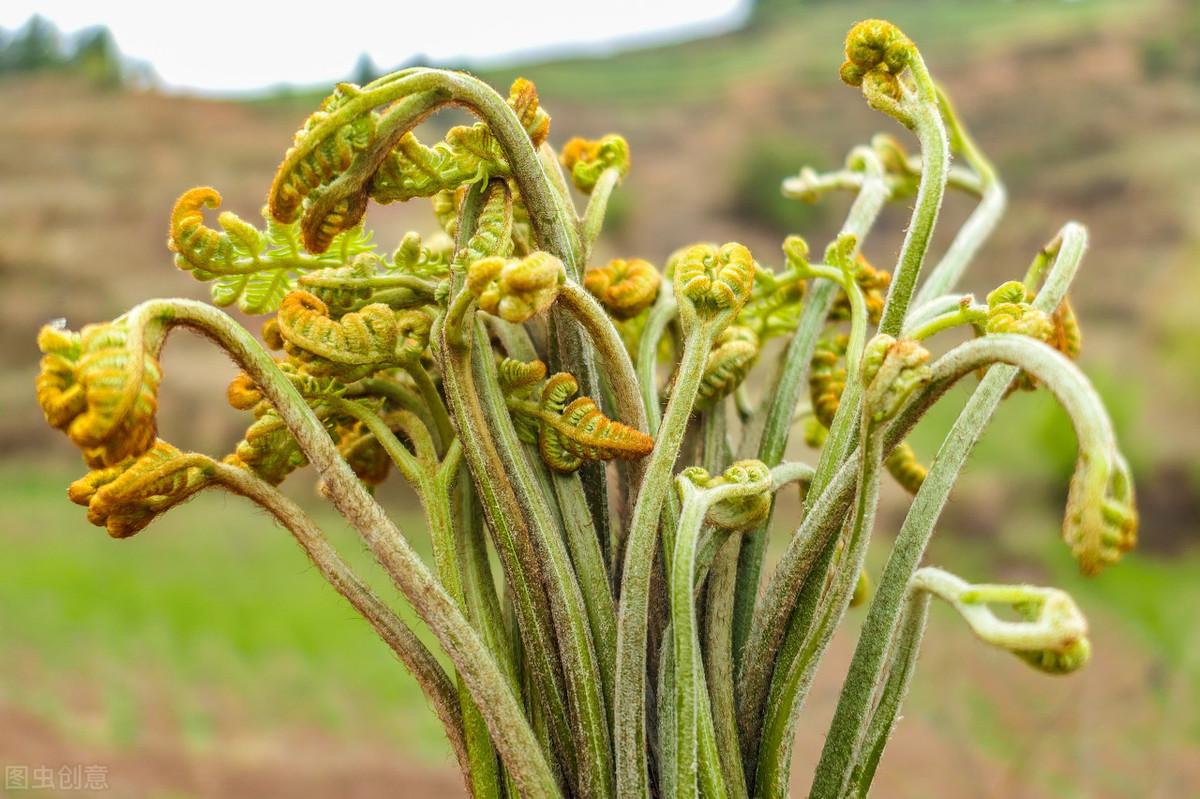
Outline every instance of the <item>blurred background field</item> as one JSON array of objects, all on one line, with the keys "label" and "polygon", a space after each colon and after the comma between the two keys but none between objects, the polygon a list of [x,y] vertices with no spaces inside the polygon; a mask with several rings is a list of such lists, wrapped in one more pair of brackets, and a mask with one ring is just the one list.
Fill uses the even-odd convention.
[{"label": "blurred background field", "polygon": [[[835,78],[845,28],[863,16],[887,16],[914,38],[1008,186],[1011,208],[968,279],[979,294],[1023,272],[1034,252],[1069,218],[1088,225],[1093,240],[1073,297],[1086,334],[1082,365],[1106,397],[1137,475],[1143,528],[1139,550],[1095,581],[1078,577],[1056,531],[1075,445],[1065,418],[1042,393],[1007,400],[953,497],[928,558],[974,580],[1025,580],[1058,585],[1074,593],[1094,626],[1094,660],[1080,675],[1052,680],[976,643],[952,614],[936,608],[904,722],[880,769],[880,797],[1176,797],[1200,795],[1200,458],[1200,320],[1200,3],[1187,2],[761,2],[729,33],[593,58],[538,59],[475,70],[500,89],[519,73],[535,81],[553,118],[552,140],[620,131],[630,140],[635,167],[616,199],[599,257],[638,256],[656,260],[693,239],[742,240],[766,263],[777,263],[783,235],[800,232],[817,248],[836,230],[849,198],[808,207],[779,197],[778,181],[806,164],[829,169],[878,130],[906,135]],[[61,316],[73,326],[110,317],[153,295],[207,298],[207,288],[174,268],[164,242],[174,197],[193,185],[217,186],[230,209],[252,218],[293,131],[329,87],[297,88],[242,98],[202,98],[158,91],[145,67],[122,68],[113,42],[97,34],[58,54],[28,27],[0,38],[0,426],[0,764],[102,763],[117,796],[360,796],[461,794],[440,732],[413,682],[264,515],[227,496],[200,496],[131,542],[111,542],[65,499],[65,486],[84,471],[69,443],[45,427],[33,397],[37,327]],[[224,453],[238,440],[246,420],[222,399],[234,368],[204,343],[181,335],[166,348],[161,436],[183,447]],[[820,674],[796,742],[795,791],[804,792],[862,615],[852,612]],[[407,229],[433,230],[428,206],[373,208],[369,217],[381,247],[391,249]],[[352,560],[376,577],[368,557],[317,499],[306,471],[287,484],[329,527]],[[866,250],[875,265],[889,265],[899,246],[908,209],[888,210]],[[406,491],[389,485],[382,494],[419,547],[428,548]],[[876,574],[906,506],[893,491],[877,526]],[[958,409],[947,402],[913,440],[925,460]],[[949,197],[936,248],[971,209],[966,198]],[[799,508],[786,497],[773,536],[781,541]],[[421,49],[398,34],[397,64]],[[435,131],[459,120],[447,115],[430,123]]]}]

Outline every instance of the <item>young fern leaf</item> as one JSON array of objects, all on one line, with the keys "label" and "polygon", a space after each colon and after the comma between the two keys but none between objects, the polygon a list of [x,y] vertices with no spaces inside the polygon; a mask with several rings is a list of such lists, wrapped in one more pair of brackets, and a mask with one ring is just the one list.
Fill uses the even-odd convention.
[{"label": "young fern leaf", "polygon": [[156,440],[157,391],[162,376],[156,357],[141,350],[139,337],[132,337],[124,324],[113,322],[85,326],[79,334],[49,325],[43,327],[38,336],[39,347],[44,354],[37,380],[37,398],[49,425],[65,432],[72,442],[82,450],[85,462],[91,467],[113,466],[148,450]]},{"label": "young fern leaf", "polygon": [[585,460],[591,461],[616,459],[631,460],[647,455],[653,447],[653,439],[638,430],[606,417],[590,397],[571,398],[578,393],[578,382],[568,373],[557,373],[544,383],[538,404],[522,398],[545,372],[545,366],[539,360],[528,363],[505,359],[499,368],[508,406],[514,414],[517,429],[529,441],[536,424],[538,448],[546,464],[557,472],[570,473],[580,468]]},{"label": "young fern leaf", "polygon": [[156,517],[211,484],[211,459],[202,455],[181,453],[176,447],[157,439],[148,450],[138,456],[128,458],[115,465],[95,470],[71,484],[67,494],[72,501],[88,508],[88,519],[93,525],[106,527],[110,537],[126,538],[144,529]]},{"label": "young fern leaf", "polygon": [[[1024,585],[972,585],[949,573],[933,567],[924,567],[915,573],[910,583],[911,591],[926,591],[948,602],[962,617],[981,640],[1011,652],[1038,670],[1051,674],[1067,674],[1085,665],[1091,653],[1086,619],[1070,596],[1061,590]],[[1002,620],[991,610],[992,605],[1006,606],[1020,616],[1020,621]]]},{"label": "young fern leaf", "polygon": [[[453,192],[466,185],[491,178],[508,178],[511,173],[502,149],[489,127],[481,122],[468,126],[455,126],[448,131],[444,140],[430,147],[423,145],[412,132],[405,133],[384,160],[371,181],[370,197],[381,204],[437,195],[444,192]],[[508,101],[530,137],[535,148],[548,137],[550,116],[540,106],[535,85],[520,77],[512,86]]]},{"label": "young fern leaf", "polygon": [[622,178],[628,174],[631,165],[629,145],[623,137],[615,134],[608,134],[597,140],[589,140],[581,138],[573,138],[564,145],[561,155],[561,162],[570,172],[574,185],[583,193],[590,194],[604,171],[611,168]]},{"label": "young fern leaf", "polygon": [[374,251],[371,235],[358,228],[348,230],[331,240],[324,253],[318,257],[305,253],[300,245],[298,224],[283,224],[272,220],[265,208],[266,232],[260,231],[231,212],[222,212],[218,219],[222,231],[204,225],[203,208],[219,208],[222,196],[211,187],[196,187],[179,196],[171,216],[168,247],[174,253],[176,266],[202,281],[214,281],[211,291],[214,304],[224,306],[236,303],[241,311],[251,314],[271,313],[276,310],[285,294],[295,287],[297,274],[350,263],[355,257]]},{"label": "young fern leaf", "polygon": [[[875,269],[860,252],[855,259],[855,281],[862,291],[868,314],[868,321],[876,326],[879,322],[886,299],[887,290],[891,281],[891,273],[885,270]],[[829,318],[835,320],[846,320],[850,318],[850,303],[845,293],[839,293],[830,311]]]},{"label": "young fern leaf", "polygon": [[585,273],[583,283],[585,288],[598,299],[611,316],[618,320],[629,320],[639,315],[653,304],[658,295],[662,280],[658,271],[652,264],[642,259],[613,259],[607,266],[590,269]]},{"label": "young fern leaf", "polygon": [[732,324],[717,337],[706,361],[704,372],[698,389],[695,408],[701,410],[709,408],[734,392],[744,381],[757,360],[760,349],[759,338],[751,328]]},{"label": "young fern leaf", "polygon": [[560,285],[566,280],[563,262],[546,252],[536,252],[522,259],[506,259],[500,256],[487,257],[472,263],[467,272],[466,289],[477,298],[480,309],[514,323],[523,323],[549,308],[557,297]]},{"label": "young fern leaf", "polygon": [[278,314],[279,328],[287,352],[304,364],[304,371],[316,376],[335,376],[344,381],[352,381],[383,368],[400,365],[420,356],[427,349],[432,320],[424,310],[394,311],[384,304],[373,304],[334,320],[323,302],[308,292],[297,290],[289,294],[282,303]]}]

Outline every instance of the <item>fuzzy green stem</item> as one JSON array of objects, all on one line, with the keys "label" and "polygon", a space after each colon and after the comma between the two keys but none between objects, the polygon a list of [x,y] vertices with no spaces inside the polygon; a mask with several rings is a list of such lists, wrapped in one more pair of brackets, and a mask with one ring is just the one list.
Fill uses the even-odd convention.
[{"label": "fuzzy green stem", "polygon": [[[965,406],[942,445],[904,520],[867,615],[812,784],[811,797],[839,796],[849,780],[857,752],[864,737],[877,676],[881,672],[890,642],[900,621],[905,593],[959,472],[1017,372],[1014,366],[991,367]],[[1051,311],[1060,303],[1084,253],[1087,235],[1079,225],[1069,224],[1059,233],[1056,263],[1034,305],[1041,310]]]}]

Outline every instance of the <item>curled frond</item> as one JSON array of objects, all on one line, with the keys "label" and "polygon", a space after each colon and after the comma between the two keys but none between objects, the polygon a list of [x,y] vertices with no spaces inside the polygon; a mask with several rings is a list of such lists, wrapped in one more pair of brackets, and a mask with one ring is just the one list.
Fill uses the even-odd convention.
[{"label": "curled frond", "polygon": [[763,342],[772,337],[789,333],[795,329],[799,321],[807,286],[805,281],[808,275],[807,244],[800,236],[788,236],[783,245],[788,267],[779,274],[760,266],[756,267],[751,298],[745,303],[735,323],[752,328]]},{"label": "curled frond", "polygon": [[545,379],[547,371],[546,366],[541,360],[526,362],[511,358],[503,358],[497,364],[498,379],[502,392],[507,396],[523,397],[528,395],[532,388],[539,384]]},{"label": "curled frond", "polygon": [[734,463],[720,475],[714,476],[701,467],[690,467],[684,470],[677,479],[682,493],[686,487],[684,482],[709,494],[712,501],[705,516],[705,522],[721,528],[740,532],[754,529],[768,518],[772,502],[772,485],[770,469],[759,460],[742,460]]},{"label": "curled frond", "polygon": [[681,305],[686,303],[701,314],[711,314],[722,311],[730,311],[736,315],[751,296],[755,273],[755,264],[750,251],[742,244],[728,243],[719,247],[709,244],[698,244],[685,248],[674,262],[673,283],[677,299]]},{"label": "curled frond", "polygon": [[987,318],[985,329],[987,333],[1012,333],[1026,335],[1050,343],[1055,333],[1054,324],[1049,315],[1032,305],[1025,286],[1020,281],[1008,281],[987,295]]},{"label": "curled frond", "polygon": [[[945,571],[926,566],[915,573],[910,584],[911,590],[928,592],[950,603],[980,639],[994,646],[1008,650],[1039,670],[1053,674],[1065,674],[1081,668],[1090,657],[1087,621],[1070,595],[1058,589],[1025,585],[972,585]],[[1000,619],[991,606],[1007,607],[1021,618],[1017,621]]]},{"label": "curled frond", "polygon": [[348,264],[357,256],[368,254],[374,249],[370,235],[357,228],[341,232],[326,242],[321,256],[311,256],[302,251],[300,243],[301,231],[296,223],[283,224],[270,219],[265,208],[266,232],[261,231],[231,212],[222,212],[218,218],[221,231],[205,226],[203,209],[220,207],[221,195],[211,187],[198,187],[187,191],[177,200],[171,216],[168,247],[175,255],[175,264],[201,281],[214,281],[211,291],[214,303],[221,306],[236,303],[243,312],[254,314],[274,312],[285,293],[295,286],[297,274]]},{"label": "curled frond", "polygon": [[751,328],[733,324],[721,332],[708,356],[698,390],[695,406],[699,410],[710,407],[731,394],[744,380],[757,360],[760,349],[759,337]]},{"label": "curled frond", "polygon": [[855,24],[848,33],[845,44],[845,60],[839,71],[840,78],[850,86],[861,87],[869,104],[887,113],[892,113],[902,94],[899,75],[912,65],[917,52],[914,44],[898,27],[884,20],[868,19]]},{"label": "curled frond", "polygon": [[1070,482],[1063,527],[1063,536],[1084,574],[1093,575],[1116,562],[1136,545],[1138,520],[1132,479],[1124,459],[1115,453],[1098,454],[1082,452]]},{"label": "curled frond", "polygon": [[498,256],[481,259],[469,265],[466,288],[478,298],[480,309],[514,323],[522,323],[550,307],[557,298],[559,287],[565,280],[565,270],[561,261],[548,253],[538,251],[522,259],[507,259]]},{"label": "curled frond", "polygon": [[319,109],[309,116],[300,130],[295,134],[293,146],[289,149],[274,178],[268,198],[271,216],[282,222],[293,222],[298,219],[303,202],[311,194],[350,168],[356,155],[366,150],[375,140],[378,116],[371,111],[351,117],[340,125],[332,123],[335,113],[352,102],[362,92],[356,85],[345,83],[340,85],[322,103]]},{"label": "curled frond", "polygon": [[37,398],[48,423],[64,432],[81,451],[87,464],[92,467],[111,466],[143,453],[154,444],[156,435],[157,392],[162,372],[154,355],[144,351],[122,323],[89,324],[78,333],[47,325],[39,332],[38,343],[44,355],[37,381]]},{"label": "curled frond", "polygon": [[534,147],[538,148],[548,139],[551,121],[550,115],[541,106],[535,83],[522,77],[518,77],[511,86],[507,102],[517,116],[522,126],[529,136]]},{"label": "curled frond", "polygon": [[875,423],[891,418],[915,392],[930,381],[932,375],[928,362],[931,355],[920,343],[912,340],[897,340],[885,334],[876,336],[868,343],[863,356],[864,410]]},{"label": "curled frond", "polygon": [[629,145],[624,138],[616,134],[608,134],[597,140],[589,140],[581,138],[573,138],[564,145],[561,155],[561,163],[570,171],[573,183],[581,192],[591,193],[603,172],[607,169],[615,169],[621,178],[627,175],[631,165]]},{"label": "curled frond", "polygon": [[885,466],[897,483],[909,493],[915,495],[923,483],[928,472],[927,467],[920,463],[911,445],[906,442],[900,442],[892,452],[885,460]]},{"label": "curled frond", "polygon": [[1080,326],[1069,298],[1065,296],[1051,316],[1053,327],[1053,333],[1049,343],[1069,358],[1077,360],[1082,350],[1082,335]]},{"label": "curled frond", "polygon": [[848,335],[835,333],[824,337],[818,341],[814,349],[809,372],[810,395],[815,418],[825,429],[831,427],[838,408],[847,380],[847,372],[844,360],[849,342]]},{"label": "curled frond", "polygon": [[606,417],[590,396],[574,398],[578,390],[578,382],[569,373],[558,373],[550,377],[543,386],[538,403],[520,398],[530,392],[533,379],[539,372],[544,374],[544,366],[539,360],[526,364],[506,358],[501,364],[502,387],[506,385],[507,404],[514,414],[514,423],[522,437],[529,441],[536,421],[537,443],[544,461],[554,470],[565,473],[576,471],[585,460],[637,459],[646,455],[653,449],[653,440],[644,433]]},{"label": "curled frond", "polygon": [[584,274],[584,286],[605,308],[616,320],[628,320],[638,315],[654,303],[661,285],[661,276],[653,265],[643,259],[633,258],[629,259],[613,259],[607,266],[590,269]]},{"label": "curled frond", "polygon": [[127,538],[145,528],[153,519],[212,483],[211,470],[212,461],[207,456],[183,453],[165,441],[157,440],[148,450],[135,457],[130,457],[115,465],[95,470],[71,484],[67,494],[74,503],[88,507],[88,520],[95,525],[105,527],[113,538]]},{"label": "curled frond", "polygon": [[273,485],[278,485],[293,471],[306,465],[307,459],[280,416],[273,410],[266,410],[249,427],[233,453],[225,458],[226,463],[254,472],[260,478]]},{"label": "curled frond", "polygon": [[[854,279],[862,292],[866,306],[868,319],[871,324],[879,324],[891,279],[891,272],[873,267],[860,252],[855,259]],[[850,319],[850,302],[843,292],[837,296],[830,312],[830,318],[836,320]]]},{"label": "curled frond", "polygon": [[430,278],[440,278],[448,274],[450,262],[453,256],[453,240],[446,234],[435,234],[423,242],[421,236],[417,232],[409,231],[404,236],[392,256],[392,269],[405,273]]},{"label": "curled frond", "polygon": [[[321,300],[326,306],[332,316],[338,317],[369,302],[374,292],[367,281],[378,273],[381,259],[372,252],[357,256],[349,265],[318,270],[299,277],[299,287]],[[414,292],[408,291],[415,304],[423,299]]]},{"label": "curled frond", "polygon": [[469,265],[476,261],[495,256],[508,258],[512,252],[513,219],[514,205],[511,193],[505,183],[497,181],[489,185],[483,196],[483,201],[474,231],[463,249],[455,254],[455,264]]},{"label": "curled frond", "polygon": [[359,311],[346,314],[339,320],[331,319],[327,306],[319,299],[306,291],[296,290],[286,296],[278,313],[279,328],[287,352],[308,364],[312,374],[337,374],[349,380],[364,373],[399,361],[400,332],[396,313],[386,305],[372,304]]}]

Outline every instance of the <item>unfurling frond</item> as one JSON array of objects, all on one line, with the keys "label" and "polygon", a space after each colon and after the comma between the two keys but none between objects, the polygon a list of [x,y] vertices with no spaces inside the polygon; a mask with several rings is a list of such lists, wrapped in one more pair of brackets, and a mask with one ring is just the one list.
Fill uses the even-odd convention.
[{"label": "unfurling frond", "polygon": [[514,323],[522,323],[550,307],[557,298],[559,287],[565,279],[565,270],[561,261],[548,253],[538,251],[522,259],[508,259],[498,256],[481,259],[469,265],[466,288],[478,298],[480,309]]},{"label": "unfurling frond", "polygon": [[289,149],[274,178],[268,198],[271,216],[282,222],[292,222],[298,219],[302,203],[311,193],[331,181],[350,167],[356,155],[365,150],[374,141],[378,116],[369,110],[342,121],[336,114],[361,94],[359,87],[342,83],[322,103],[320,108],[308,117],[303,127],[295,134],[293,146]]},{"label": "unfurling frond", "polygon": [[233,453],[225,458],[226,463],[254,472],[260,478],[273,485],[278,485],[293,471],[308,464],[307,459],[280,416],[273,410],[265,410],[249,427]]},{"label": "unfurling frond", "polygon": [[1127,464],[1119,455],[1081,452],[1079,461],[1070,481],[1062,534],[1084,574],[1093,575],[1116,562],[1136,545],[1138,520],[1132,480]]},{"label": "unfurling frond", "polygon": [[513,216],[514,207],[511,194],[507,186],[502,182],[497,181],[489,185],[484,195],[482,205],[474,231],[463,249],[455,254],[454,259],[456,265],[468,266],[477,261],[494,256],[509,257],[512,252]]},{"label": "unfurling frond", "polygon": [[867,344],[863,357],[862,377],[865,388],[864,399],[864,410],[875,423],[893,417],[913,394],[932,379],[929,365],[930,353],[914,340],[897,340],[890,336],[882,334],[876,336]]},{"label": "unfurling frond", "polygon": [[1048,314],[1035,308],[1030,302],[1025,285],[1018,281],[1008,281],[987,295],[987,318],[985,329],[987,333],[1011,333],[1029,336],[1045,342],[1050,343],[1054,335],[1054,324]]},{"label": "unfurling frond", "polygon": [[130,331],[120,323],[86,325],[79,334],[52,326],[43,327],[37,340],[44,355],[37,381],[37,397],[48,423],[66,433],[73,443],[81,449],[86,463],[92,467],[111,466],[143,453],[154,444],[156,433],[157,390],[161,379],[161,370],[155,357],[130,341]]},{"label": "unfurling frond", "polygon": [[1071,359],[1077,360],[1082,350],[1082,334],[1078,320],[1068,297],[1064,296],[1062,301],[1051,316],[1054,329],[1050,344]]},{"label": "unfurling frond", "polygon": [[607,266],[590,269],[584,274],[584,287],[600,301],[610,315],[619,320],[628,320],[640,314],[654,303],[661,285],[661,276],[655,267],[644,259],[634,258],[630,259],[613,259]]},{"label": "unfurling frond", "polygon": [[727,328],[718,336],[708,357],[698,390],[695,406],[699,410],[710,407],[731,394],[744,380],[757,360],[760,346],[759,338],[752,329],[737,324]]},{"label": "unfurling frond", "polygon": [[171,216],[168,247],[175,255],[175,264],[201,281],[215,281],[211,288],[213,302],[222,306],[236,303],[243,312],[254,314],[274,312],[285,294],[295,286],[297,274],[342,266],[374,249],[370,235],[359,229],[347,230],[326,243],[325,254],[316,257],[304,253],[300,244],[300,232],[297,224],[284,224],[271,220],[265,209],[266,231],[261,231],[231,212],[223,212],[218,219],[222,231],[205,226],[203,218],[203,209],[220,207],[221,196],[215,189],[198,186],[179,196]]},{"label": "unfurling frond", "polygon": [[[368,305],[359,311],[346,314],[339,320],[331,319],[327,306],[319,299],[306,291],[296,290],[285,297],[278,314],[279,327],[287,352],[305,362],[313,375],[334,374],[348,381],[385,366],[398,364],[401,359],[402,332],[397,312],[382,304]],[[416,343],[407,340],[404,347],[411,349]]]},{"label": "unfurling frond", "polygon": [[927,467],[920,463],[911,445],[906,442],[900,442],[889,456],[885,459],[885,466],[897,483],[909,493],[915,495],[923,483],[928,472]]},{"label": "unfurling frond", "polygon": [[832,426],[847,379],[847,373],[844,361],[849,339],[845,334],[834,334],[822,338],[817,343],[813,354],[809,373],[810,395],[815,417],[824,428]]},{"label": "unfurling frond", "polygon": [[689,305],[702,314],[730,311],[736,315],[750,297],[753,288],[755,269],[753,257],[747,248],[737,243],[727,243],[719,248],[710,244],[695,244],[679,252],[674,263],[673,283],[678,301]]},{"label": "unfurling frond", "polygon": [[539,450],[546,464],[556,471],[567,473],[577,470],[585,460],[630,460],[646,456],[653,448],[653,440],[642,432],[606,417],[590,397],[574,398],[578,391],[578,384],[574,377],[566,373],[555,374],[544,383],[538,403],[520,398],[528,395],[537,376],[544,373],[545,366],[539,360],[527,363],[506,359],[500,364],[501,385],[505,390],[508,407],[514,414],[514,423],[524,439],[531,440],[534,429]]},{"label": "unfurling frond", "polygon": [[539,384],[545,379],[547,371],[545,364],[539,360],[525,362],[511,358],[503,358],[497,363],[498,378],[502,392],[507,396],[526,397],[532,388]]},{"label": "unfurling frond", "polygon": [[[381,203],[404,201],[418,197],[432,197],[442,192],[453,192],[462,186],[491,178],[508,178],[511,174],[503,149],[488,126],[482,122],[467,126],[457,126],[450,129],[444,139],[431,147],[424,146],[412,132],[406,133],[389,153],[375,174],[370,185],[370,198]],[[550,116],[540,107],[535,85],[528,80],[518,79],[513,85],[508,101],[536,148],[549,133]]]},{"label": "unfurling frond", "polygon": [[535,84],[531,81],[519,76],[511,85],[507,102],[517,116],[523,128],[529,136],[534,147],[539,148],[548,138],[551,122],[550,116],[541,105]]},{"label": "unfurling frond", "polygon": [[759,460],[742,460],[734,463],[720,475],[714,476],[701,467],[689,467],[682,472],[677,479],[681,491],[689,484],[704,491],[712,491],[714,500],[705,513],[705,522],[720,528],[738,532],[752,530],[768,518],[773,500],[770,468]]},{"label": "unfurling frond", "polygon": [[[929,592],[951,604],[980,639],[994,646],[1008,650],[1039,670],[1053,674],[1065,674],[1081,668],[1090,657],[1087,621],[1070,595],[1058,589],[1023,585],[970,584],[941,569],[926,566],[914,573],[909,590]],[[998,617],[992,609],[993,605],[1004,606],[1016,613],[1021,620],[1012,621]]]},{"label": "unfurling frond", "polygon": [[115,538],[126,538],[142,530],[157,516],[211,484],[211,458],[196,454],[185,454],[166,442],[157,439],[150,449],[135,457],[128,458],[117,464],[93,471],[70,486],[68,496],[74,503],[88,507],[88,520],[93,524],[107,528],[109,535]]},{"label": "unfurling frond", "polygon": [[581,138],[573,138],[564,145],[561,155],[561,163],[570,171],[573,184],[582,192],[591,194],[602,173],[607,169],[614,169],[621,178],[627,175],[631,165],[629,145],[623,137],[615,134],[608,134],[597,140],[589,140]]}]

